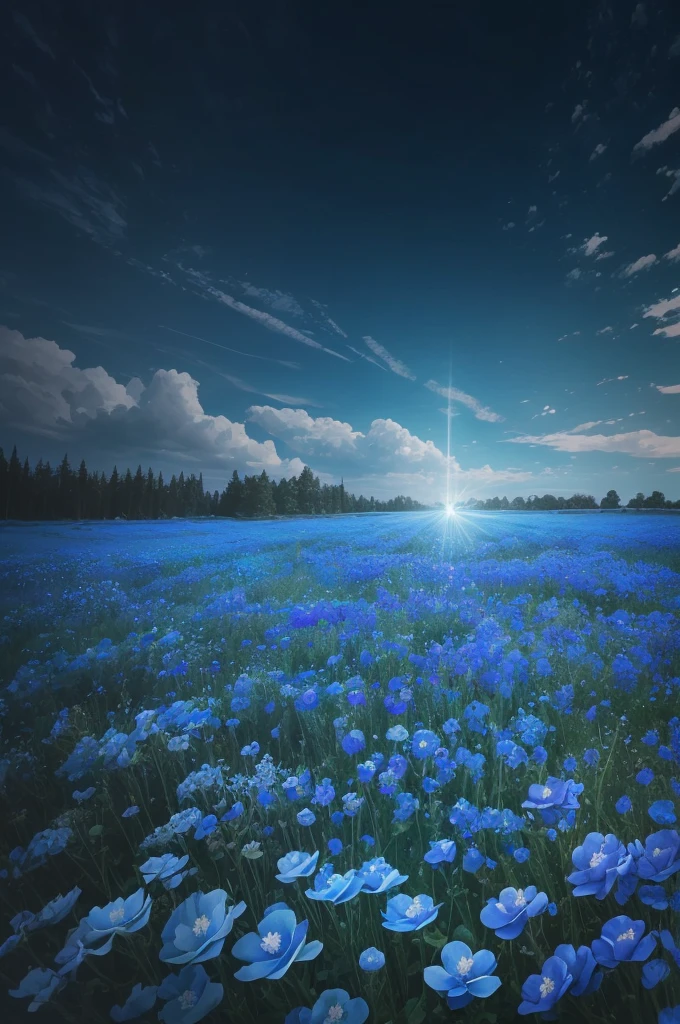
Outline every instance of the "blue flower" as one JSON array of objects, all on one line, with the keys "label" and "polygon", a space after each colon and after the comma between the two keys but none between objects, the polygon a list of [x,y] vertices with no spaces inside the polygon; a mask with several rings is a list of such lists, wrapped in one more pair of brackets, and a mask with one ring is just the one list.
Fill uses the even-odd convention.
[{"label": "blue flower", "polygon": [[129,818],[135,816],[139,813],[139,807],[136,805],[130,805],[122,814],[122,818]]},{"label": "blue flower", "polygon": [[603,835],[595,832],[587,835],[582,845],[576,848],[572,854],[572,861],[577,870],[568,876],[567,881],[574,885],[573,896],[594,896],[601,901],[610,891],[618,877],[629,873],[633,866],[632,857],[621,842],[612,834]]},{"label": "blue flower", "polygon": [[23,926],[28,932],[58,923],[66,917],[73,907],[81,894],[81,889],[77,886],[64,896],[57,896],[46,904],[35,916],[31,915],[30,919]]},{"label": "blue flower", "polygon": [[445,944],[441,951],[443,967],[433,966],[425,968],[424,975],[425,983],[434,990],[447,996],[447,1004],[450,1009],[458,1009],[467,1005],[475,998],[488,998],[501,986],[501,980],[492,975],[496,968],[496,959],[490,951],[483,949],[473,954],[469,946],[459,940]]},{"label": "blue flower", "polygon": [[530,857],[530,850],[525,847],[519,847],[513,851],[513,855],[514,859],[519,863],[525,863]]},{"label": "blue flower", "polygon": [[584,788],[582,784],[577,784],[571,779],[565,781],[550,776],[544,784],[532,784],[529,788],[528,799],[522,803],[522,808],[535,809],[540,812],[543,822],[548,825],[554,825],[565,813],[579,809],[580,805],[576,798],[581,794]]},{"label": "blue flower", "polygon": [[408,875],[402,876],[385,861],[384,857],[377,857],[363,863],[361,868],[357,871],[357,875],[362,881],[361,891],[367,893],[380,894],[408,880]]},{"label": "blue flower", "polygon": [[367,972],[373,972],[381,969],[385,964],[385,957],[383,952],[374,947],[369,947],[360,954],[359,961],[359,965],[361,969]]},{"label": "blue flower", "polygon": [[332,873],[326,877],[322,877],[320,886],[313,889],[306,890],[306,896],[313,900],[330,902],[335,905],[349,901],[356,896],[363,886],[363,879],[353,868],[344,874]]},{"label": "blue flower", "polygon": [[397,806],[393,813],[393,822],[408,820],[415,812],[419,807],[419,803],[418,799],[413,797],[412,793],[405,792],[397,794],[396,801]]},{"label": "blue flower", "polygon": [[475,847],[470,847],[465,853],[463,859],[463,870],[469,873],[476,874],[485,863],[485,856]]},{"label": "blue flower", "polygon": [[549,1013],[569,988],[573,980],[566,963],[559,956],[553,955],[544,962],[540,974],[531,975],[524,983],[521,990],[522,1000],[517,1012],[522,1015],[533,1013]]},{"label": "blue flower", "polygon": [[649,807],[648,812],[650,816],[657,824],[666,825],[671,825],[675,823],[677,819],[675,814],[673,801],[669,800],[657,800]]},{"label": "blue flower", "polygon": [[454,841],[445,839],[437,841],[430,841],[430,850],[424,854],[424,861],[435,867],[445,863],[452,863],[456,856],[457,849]]},{"label": "blue flower", "polygon": [[150,1010],[155,1005],[157,994],[157,986],[148,986],[143,988],[141,983],[136,983],[123,1006],[115,1005],[110,1009],[110,1015],[116,1024],[135,1019]]},{"label": "blue flower", "polygon": [[33,968],[22,980],[18,988],[9,990],[9,995],[15,998],[23,998],[30,997],[31,1001],[28,1007],[28,1012],[34,1012],[47,1003],[53,994],[59,991],[66,983],[66,979],[48,968]]},{"label": "blue flower", "polygon": [[655,882],[662,882],[680,870],[680,838],[677,831],[673,830],[664,830],[651,834],[646,840],[644,850],[637,862],[637,871],[640,878]]},{"label": "blue flower", "polygon": [[216,815],[210,814],[202,818],[194,833],[194,837],[196,840],[200,840],[213,833],[216,829],[218,824]]},{"label": "blue flower", "polygon": [[285,1024],[341,1024],[362,1024],[367,1019],[369,1011],[367,1003],[360,997],[351,999],[348,993],[341,989],[334,989],[323,992],[311,1010],[305,1007],[300,1007],[290,1013],[286,1018]]},{"label": "blue flower", "polygon": [[667,978],[670,973],[670,966],[664,961],[660,959],[655,959],[644,964],[642,970],[642,984],[644,988],[651,989]]},{"label": "blue flower", "polygon": [[320,784],[315,787],[315,795],[312,802],[320,806],[327,806],[335,799],[335,790],[332,785],[330,778],[324,778]]},{"label": "blue flower", "polygon": [[680,1004],[679,1004],[672,1008],[667,1008],[660,1011],[658,1019],[658,1024],[680,1024]]},{"label": "blue flower", "polygon": [[221,984],[211,982],[204,968],[199,964],[186,965],[178,974],[172,974],[164,979],[158,989],[157,996],[168,1002],[158,1014],[158,1018],[166,1024],[197,1024],[223,1000],[224,990]]},{"label": "blue flower", "polygon": [[644,786],[648,786],[654,779],[654,773],[652,769],[646,767],[641,769],[636,776],[636,782]]},{"label": "blue flower", "polygon": [[420,729],[415,732],[412,739],[411,746],[412,753],[415,758],[419,760],[423,760],[432,755],[441,746],[439,738],[435,733],[428,729]]},{"label": "blue flower", "polygon": [[285,883],[293,883],[296,879],[311,875],[315,870],[319,855],[318,850],[313,854],[309,854],[299,851],[291,851],[277,861],[277,866],[280,873],[275,876],[278,881]]},{"label": "blue flower", "polygon": [[407,740],[409,735],[408,731],[400,724],[387,729],[386,737],[389,741],[400,742]]},{"label": "blue flower", "polygon": [[669,900],[664,888],[660,885],[656,884],[654,885],[642,885],[638,891],[638,895],[642,903],[660,911],[667,909],[669,905]]},{"label": "blue flower", "polygon": [[243,803],[240,801],[236,801],[233,805],[230,810],[223,814],[220,820],[223,821],[232,821],[243,815],[245,809]]},{"label": "blue flower", "polygon": [[88,939],[87,944],[92,945],[94,941],[118,934],[136,932],[147,924],[151,910],[152,901],[150,896],[145,896],[144,889],[140,888],[126,899],[120,897],[102,908],[97,906],[93,908],[84,920],[91,935]]},{"label": "blue flower", "polygon": [[193,894],[176,907],[162,931],[163,946],[159,955],[162,961],[174,964],[197,964],[218,956],[222,949],[226,936],[231,932],[234,922],[247,908],[243,901],[226,910],[227,893],[221,889],[216,889],[208,893],[198,892]]},{"label": "blue flower", "polygon": [[343,848],[343,844],[341,839],[335,837],[328,840],[327,845],[328,849],[332,856],[338,856],[342,852]]},{"label": "blue flower", "polygon": [[236,971],[235,976],[240,981],[253,981],[265,978],[276,981],[284,975],[293,962],[312,960],[321,952],[323,945],[320,941],[305,942],[309,921],[296,922],[295,913],[283,904],[278,904],[265,911],[263,919],[258,925],[258,932],[247,933],[234,944],[231,952],[237,959],[246,961],[248,965]]},{"label": "blue flower", "polygon": [[598,989],[602,981],[603,976],[602,972],[596,970],[597,965],[590,947],[583,945],[576,950],[569,943],[557,946],[554,955],[564,961],[572,978],[572,982],[569,990],[571,995],[578,996],[590,994]]},{"label": "blue flower", "polygon": [[632,803],[630,799],[627,795],[623,795],[616,801],[615,808],[617,813],[621,815],[629,812],[632,808]]},{"label": "blue flower", "polygon": [[341,744],[344,751],[349,755],[355,755],[364,750],[366,745],[364,735],[362,731],[357,729],[353,729],[344,737]]},{"label": "blue flower", "polygon": [[386,911],[381,911],[383,919],[383,927],[394,932],[406,932],[419,930],[434,921],[442,904],[434,905],[431,896],[422,894],[412,898],[405,894],[399,894],[388,900]]},{"label": "blue flower", "polygon": [[180,858],[170,853],[166,853],[159,857],[151,857],[139,868],[147,886],[154,881],[160,881],[166,890],[171,890],[177,887],[188,872],[182,870],[188,862],[190,856],[186,855]]},{"label": "blue flower", "polygon": [[498,938],[510,940],[516,938],[523,930],[528,920],[544,912],[548,904],[548,896],[543,892],[538,893],[535,886],[530,886],[525,890],[508,887],[500,892],[499,899],[490,898],[480,914],[480,920],[486,926],[494,930]]},{"label": "blue flower", "polygon": [[613,968],[622,962],[647,960],[656,946],[656,937],[652,934],[644,936],[646,924],[643,920],[634,921],[626,915],[619,915],[611,919],[603,926],[600,939],[593,940],[591,947],[596,960],[601,966]]},{"label": "blue flower", "polygon": [[308,808],[305,808],[297,813],[296,817],[299,824],[305,827],[311,826],[316,820],[315,814]]}]

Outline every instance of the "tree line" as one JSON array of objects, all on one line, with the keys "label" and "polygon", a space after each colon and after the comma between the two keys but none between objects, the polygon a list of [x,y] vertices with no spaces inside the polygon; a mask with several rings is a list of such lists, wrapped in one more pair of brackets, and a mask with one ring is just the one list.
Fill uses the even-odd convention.
[{"label": "tree line", "polygon": [[680,509],[680,500],[674,501],[665,498],[663,492],[655,490],[647,497],[640,491],[623,506],[616,490],[609,490],[599,503],[594,496],[577,493],[568,498],[546,494],[542,496],[532,495],[527,498],[517,497],[512,499],[495,497],[484,500],[471,499],[467,507],[479,510],[509,510],[552,511],[574,509],[615,509],[624,507],[632,509]]},{"label": "tree line", "polygon": [[105,472],[89,471],[83,459],[76,471],[72,468],[66,454],[57,468],[40,459],[32,469],[27,458],[21,463],[15,446],[8,461],[0,447],[0,519],[28,520],[93,519],[156,519],[203,516],[257,517],[380,511],[413,511],[426,507],[409,497],[400,496],[384,501],[347,492],[342,482],[338,485],[323,484],[306,465],[299,476],[277,481],[270,480],[266,472],[242,477],[234,471],[223,492],[205,490],[202,475],[173,474],[168,482],[150,468],[145,475],[140,464],[134,476],[129,468],[121,474],[115,466],[107,480]]}]

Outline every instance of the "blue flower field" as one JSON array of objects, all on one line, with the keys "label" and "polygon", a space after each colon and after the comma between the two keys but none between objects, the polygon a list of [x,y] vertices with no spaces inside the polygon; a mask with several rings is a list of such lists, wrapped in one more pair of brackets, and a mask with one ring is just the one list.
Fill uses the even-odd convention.
[{"label": "blue flower field", "polygon": [[7,525],[0,527],[0,731],[1,1020],[20,1021],[35,1010],[49,1022],[160,1021],[166,1024],[229,1021],[245,1024],[421,1024],[426,1021],[501,1024],[522,1019],[679,1024],[680,1013],[680,517],[648,514],[393,514],[268,522],[206,521]]}]

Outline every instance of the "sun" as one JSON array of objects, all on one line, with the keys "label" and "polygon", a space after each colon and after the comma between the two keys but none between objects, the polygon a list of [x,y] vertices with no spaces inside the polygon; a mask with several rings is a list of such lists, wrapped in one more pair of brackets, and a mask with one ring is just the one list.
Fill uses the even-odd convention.
[{"label": "sun", "polygon": [[456,514],[456,510],[453,504],[447,503],[445,510],[447,517],[452,517]]}]

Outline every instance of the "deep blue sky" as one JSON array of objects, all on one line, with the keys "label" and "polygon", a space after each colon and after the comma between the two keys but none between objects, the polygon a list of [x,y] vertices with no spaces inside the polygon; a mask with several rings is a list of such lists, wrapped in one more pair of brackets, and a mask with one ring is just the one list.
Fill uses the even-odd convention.
[{"label": "deep blue sky", "polygon": [[446,476],[448,395],[451,399],[451,479],[465,496],[619,491],[625,500],[638,489],[680,495],[680,10],[673,2],[544,2],[349,6],[277,1],[189,4],[150,1],[134,5],[32,1],[5,8],[0,26],[0,219],[0,442],[34,458],[86,457],[90,466],[202,470],[209,486],[222,487],[233,469],[289,475],[306,463],[322,476],[368,494],[442,499]]}]

